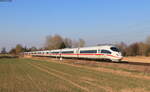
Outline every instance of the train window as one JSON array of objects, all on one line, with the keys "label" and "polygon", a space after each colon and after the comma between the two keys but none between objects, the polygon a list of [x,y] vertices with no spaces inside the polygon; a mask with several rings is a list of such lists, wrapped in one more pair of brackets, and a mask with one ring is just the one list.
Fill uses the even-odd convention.
[{"label": "train window", "polygon": [[50,52],[52,53],[56,53],[56,54],[60,52]]},{"label": "train window", "polygon": [[73,51],[62,51],[62,53],[73,53]]},{"label": "train window", "polygon": [[80,53],[97,53],[97,50],[81,50]]},{"label": "train window", "polygon": [[107,54],[111,54],[111,52],[107,50],[101,50],[101,53]]},{"label": "train window", "polygon": [[120,50],[119,49],[115,47],[113,47],[109,48],[113,51],[120,52]]}]

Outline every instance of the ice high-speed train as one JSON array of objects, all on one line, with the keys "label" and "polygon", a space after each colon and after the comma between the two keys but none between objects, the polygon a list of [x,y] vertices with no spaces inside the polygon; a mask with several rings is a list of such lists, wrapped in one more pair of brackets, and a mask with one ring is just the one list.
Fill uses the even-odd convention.
[{"label": "ice high-speed train", "polygon": [[121,61],[123,57],[120,50],[115,46],[111,45],[104,45],[102,46],[89,47],[75,48],[68,48],[62,49],[52,50],[36,51],[28,52],[24,52],[24,55],[39,56],[48,56],[62,58],[77,58],[81,59],[79,58],[86,59],[95,59],[99,60],[101,59],[106,60],[117,61]]}]

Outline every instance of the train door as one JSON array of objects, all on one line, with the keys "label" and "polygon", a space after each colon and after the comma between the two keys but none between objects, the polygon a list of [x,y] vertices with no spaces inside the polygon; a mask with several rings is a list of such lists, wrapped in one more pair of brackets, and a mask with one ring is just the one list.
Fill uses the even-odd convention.
[{"label": "train door", "polygon": [[101,49],[98,49],[98,58],[101,59],[101,58],[105,58],[101,52]]},{"label": "train door", "polygon": [[62,49],[60,49],[59,56],[61,59],[62,57]]},{"label": "train door", "polygon": [[77,48],[76,51],[77,58],[79,58],[79,48]]}]

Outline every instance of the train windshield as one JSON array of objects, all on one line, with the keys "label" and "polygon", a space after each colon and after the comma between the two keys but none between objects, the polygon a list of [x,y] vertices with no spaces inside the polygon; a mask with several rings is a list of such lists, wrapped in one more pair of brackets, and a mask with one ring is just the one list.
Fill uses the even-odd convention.
[{"label": "train windshield", "polygon": [[120,50],[119,49],[115,47],[113,47],[109,48],[113,51],[120,52]]}]

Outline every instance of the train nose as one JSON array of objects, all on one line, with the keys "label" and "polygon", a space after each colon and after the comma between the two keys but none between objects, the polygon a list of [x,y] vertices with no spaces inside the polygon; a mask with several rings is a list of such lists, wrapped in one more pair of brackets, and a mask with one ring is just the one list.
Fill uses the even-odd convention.
[{"label": "train nose", "polygon": [[121,53],[117,53],[116,56],[122,56]]},{"label": "train nose", "polygon": [[122,54],[121,53],[120,56],[120,62],[123,58]]},{"label": "train nose", "polygon": [[122,54],[120,53],[118,53],[115,55],[121,59],[123,58]]}]

